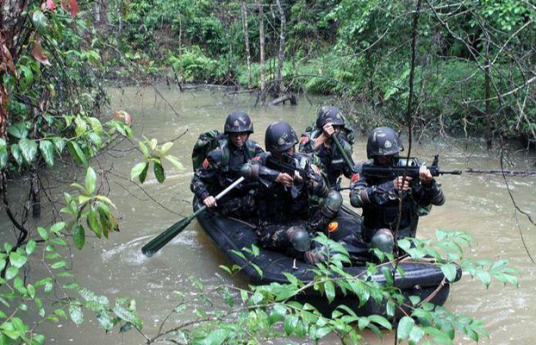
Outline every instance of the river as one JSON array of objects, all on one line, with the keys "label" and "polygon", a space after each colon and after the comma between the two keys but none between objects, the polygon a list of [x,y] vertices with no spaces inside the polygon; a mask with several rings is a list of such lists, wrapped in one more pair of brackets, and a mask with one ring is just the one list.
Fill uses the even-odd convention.
[{"label": "river", "polygon": [[[227,262],[195,222],[149,260],[140,253],[141,246],[191,211],[191,194],[189,184],[192,177],[191,150],[199,134],[212,129],[222,129],[227,114],[236,108],[248,111],[254,123],[255,132],[251,137],[262,145],[265,128],[271,122],[284,118],[300,133],[314,120],[318,106],[327,99],[314,98],[313,106],[302,96],[298,106],[253,107],[255,98],[245,94],[232,95],[219,91],[180,92],[159,84],[158,93],[151,87],[141,88],[129,87],[109,90],[112,102],[108,111],[125,110],[132,116],[134,137],[157,138],[160,143],[176,139],[170,153],[178,157],[185,166],[184,172],[165,162],[167,181],[159,185],[151,171],[142,191],[137,184],[129,182],[130,170],[143,156],[126,140],[90,162],[98,172],[108,171],[101,190],[109,195],[118,208],[120,232],[112,234],[109,240],[90,239],[82,252],[73,249],[73,272],[80,283],[96,293],[108,296],[112,300],[118,297],[135,297],[140,316],[144,321],[144,330],[151,335],[172,308],[175,290],[180,290],[194,297],[188,277],[197,276],[209,287],[220,283],[215,273],[225,274],[218,266]],[[453,288],[445,306],[449,311],[484,320],[491,338],[482,338],[480,344],[528,345],[536,343],[536,288],[535,280],[536,264],[532,263],[523,245],[523,239],[529,252],[536,258],[536,226],[530,224],[526,216],[516,212],[502,176],[465,174],[461,176],[439,176],[447,201],[444,206],[434,208],[430,215],[421,219],[418,237],[432,238],[437,228],[466,231],[474,237],[474,247],[466,250],[466,256],[471,258],[508,259],[512,266],[520,270],[520,287],[506,286],[494,281],[489,289],[466,274]],[[437,152],[443,169],[499,169],[499,154],[496,150],[489,153],[483,150],[484,143],[477,140],[457,140],[453,146],[441,138],[413,146],[412,154],[430,163]],[[135,332],[107,334],[97,326],[95,318],[86,312],[86,322],[78,327],[67,321],[43,325],[41,329],[52,344],[126,344],[143,343],[143,338]],[[536,217],[536,178],[507,178],[513,196],[518,207]],[[509,147],[508,160],[516,170],[534,170],[535,155],[522,150],[517,151]],[[61,197],[61,192],[70,188],[59,178],[66,173],[58,168],[49,175],[57,175],[47,180],[54,200]],[[366,137],[359,134],[354,149],[354,161],[361,161],[366,159]],[[382,340],[371,334],[364,339],[368,343],[394,344],[392,334],[386,333]],[[12,198],[26,193],[26,181],[12,182]],[[44,203],[43,220],[50,218],[51,206]],[[228,283],[245,285],[241,278],[226,278]],[[458,335],[455,343],[470,344],[470,340]],[[6,215],[2,212],[2,228],[6,228]],[[332,338],[321,343],[334,343]]]}]

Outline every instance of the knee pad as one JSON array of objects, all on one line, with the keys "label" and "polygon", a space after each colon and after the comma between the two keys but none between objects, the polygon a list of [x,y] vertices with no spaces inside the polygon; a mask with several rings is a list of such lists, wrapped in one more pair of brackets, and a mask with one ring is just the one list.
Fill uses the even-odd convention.
[{"label": "knee pad", "polygon": [[322,208],[322,214],[327,217],[331,219],[335,217],[339,211],[342,206],[343,202],[343,199],[341,195],[338,191],[333,190],[329,192],[329,193]]},{"label": "knee pad", "polygon": [[310,248],[311,244],[311,239],[309,234],[303,226],[293,226],[289,228],[286,232],[289,239],[294,249],[299,252],[306,252]]},{"label": "knee pad", "polygon": [[372,237],[371,242],[371,247],[376,248],[380,250],[385,253],[392,253],[394,245],[394,237],[392,233],[389,229],[383,228],[376,231]]}]

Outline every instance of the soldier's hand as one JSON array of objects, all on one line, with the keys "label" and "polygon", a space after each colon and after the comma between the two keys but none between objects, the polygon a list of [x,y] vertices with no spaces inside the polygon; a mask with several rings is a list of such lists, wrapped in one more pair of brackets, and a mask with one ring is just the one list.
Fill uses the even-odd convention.
[{"label": "soldier's hand", "polygon": [[294,179],[294,180],[300,182],[298,183],[302,183],[303,182],[303,178],[302,177],[297,170],[296,172],[295,170]]},{"label": "soldier's hand", "polygon": [[422,184],[424,185],[428,185],[428,186],[432,183],[433,179],[433,177],[429,169],[427,169],[425,165],[423,165],[420,167],[419,174],[419,178]]},{"label": "soldier's hand", "polygon": [[323,130],[324,134],[328,137],[331,137],[334,133],[335,131],[331,123],[328,123],[323,126]]},{"label": "soldier's hand", "polygon": [[408,176],[406,176],[404,183],[403,185],[403,176],[399,176],[393,181],[394,187],[394,188],[396,191],[403,190],[401,191],[406,191],[410,189],[410,184],[412,180],[412,178]]},{"label": "soldier's hand", "polygon": [[286,187],[291,187],[293,184],[293,177],[288,174],[284,173],[280,173],[277,177],[275,181],[276,182],[281,184],[285,186]]},{"label": "soldier's hand", "polygon": [[210,208],[212,207],[216,207],[217,205],[216,199],[212,196],[209,196],[203,200],[203,202],[206,206]]}]

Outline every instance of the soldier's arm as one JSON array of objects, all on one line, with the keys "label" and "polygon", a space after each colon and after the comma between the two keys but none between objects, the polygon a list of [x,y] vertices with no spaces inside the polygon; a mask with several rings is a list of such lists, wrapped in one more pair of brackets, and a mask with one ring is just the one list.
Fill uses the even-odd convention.
[{"label": "soldier's arm", "polygon": [[[354,163],[352,157],[353,151],[352,146],[345,140],[346,136],[344,135],[340,135],[339,138],[343,139],[341,140],[340,140],[347,157],[348,157],[353,167]],[[354,173],[354,170],[350,168],[346,163],[344,166],[343,172],[346,178],[351,178]]]},{"label": "soldier's arm", "polygon": [[314,153],[314,145],[313,147],[314,141],[312,141],[310,137],[306,135],[302,135],[299,145],[299,152],[305,153],[308,154]]},{"label": "soldier's arm", "polygon": [[257,156],[249,163],[244,164],[241,170],[241,175],[250,180],[255,181],[259,181],[267,187],[271,186],[275,183],[277,179],[281,172],[265,167],[267,156],[266,154],[262,154]]},{"label": "soldier's arm", "polygon": [[422,184],[421,197],[418,203],[424,206],[430,205],[440,206],[445,203],[445,197],[440,186],[434,179],[429,185]]},{"label": "soldier's arm", "polygon": [[352,182],[351,186],[350,199],[352,206],[360,208],[370,205],[381,205],[397,198],[397,194],[395,190],[393,181],[389,181],[378,185],[372,185],[365,176],[361,176],[354,182]]},{"label": "soldier's arm", "polygon": [[327,196],[329,192],[326,181],[319,172],[320,170],[312,164],[307,164],[307,170],[309,179],[309,183],[308,187],[311,194],[323,198]]},{"label": "soldier's arm", "polygon": [[201,167],[194,173],[190,187],[191,191],[201,200],[204,200],[211,195],[208,190],[208,185],[217,183],[217,176],[219,167],[223,158],[223,154],[219,148],[210,152],[207,157],[203,162]]}]

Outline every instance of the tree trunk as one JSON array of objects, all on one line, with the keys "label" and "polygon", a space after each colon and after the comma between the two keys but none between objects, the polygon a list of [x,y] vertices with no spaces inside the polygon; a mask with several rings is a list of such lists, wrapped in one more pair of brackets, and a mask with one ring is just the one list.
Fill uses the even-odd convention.
[{"label": "tree trunk", "polygon": [[260,56],[260,85],[261,93],[265,88],[265,60],[264,62],[265,54],[265,44],[264,21],[264,17],[263,4],[259,3],[259,22]]},{"label": "tree trunk", "polygon": [[486,55],[485,78],[485,91],[486,123],[486,139],[487,149],[490,150],[492,149],[492,120],[491,107],[491,103],[490,96],[491,98],[490,81],[490,68],[489,53],[486,49]]},{"label": "tree trunk", "polygon": [[247,18],[247,12],[245,0],[241,1],[242,20],[243,28],[243,32],[245,40],[246,56],[247,60],[248,80],[248,88],[252,87],[251,86],[251,58],[249,42],[249,36]]},{"label": "tree trunk", "polygon": [[286,20],[284,12],[281,6],[280,0],[276,0],[276,4],[278,8],[280,15],[280,19],[281,23],[280,28],[280,35],[279,56],[279,60],[277,74],[277,80],[278,84],[277,87],[279,92],[283,92],[282,73],[283,65],[285,54],[285,32]]}]

